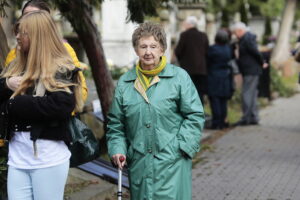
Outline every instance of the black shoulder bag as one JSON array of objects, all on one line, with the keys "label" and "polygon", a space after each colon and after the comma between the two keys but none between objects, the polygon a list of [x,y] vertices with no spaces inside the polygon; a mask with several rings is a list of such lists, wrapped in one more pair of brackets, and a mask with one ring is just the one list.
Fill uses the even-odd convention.
[{"label": "black shoulder bag", "polygon": [[71,117],[70,121],[69,122],[69,127],[71,138],[71,142],[69,146],[69,150],[71,151],[72,155],[70,159],[70,167],[75,167],[80,165],[91,161],[99,157],[100,153],[100,149],[99,142],[96,138],[91,129],[86,126],[83,122],[76,117]]}]

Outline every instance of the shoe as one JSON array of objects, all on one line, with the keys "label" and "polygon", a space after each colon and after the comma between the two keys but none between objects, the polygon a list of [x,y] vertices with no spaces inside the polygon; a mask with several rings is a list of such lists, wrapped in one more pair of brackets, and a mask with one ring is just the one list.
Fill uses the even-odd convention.
[{"label": "shoe", "polygon": [[259,125],[259,122],[257,121],[250,121],[250,123],[248,124],[253,125]]},{"label": "shoe", "polygon": [[209,129],[214,130],[221,130],[222,128],[222,126],[218,125],[213,125],[209,127]]},{"label": "shoe", "polygon": [[218,130],[219,128],[219,126],[212,126],[214,125],[211,126],[207,129],[214,130]]},{"label": "shoe", "polygon": [[223,124],[223,128],[229,128],[230,124],[227,122],[226,122]]},{"label": "shoe", "polygon": [[233,124],[233,126],[245,126],[251,124],[249,122],[242,120],[239,121]]}]

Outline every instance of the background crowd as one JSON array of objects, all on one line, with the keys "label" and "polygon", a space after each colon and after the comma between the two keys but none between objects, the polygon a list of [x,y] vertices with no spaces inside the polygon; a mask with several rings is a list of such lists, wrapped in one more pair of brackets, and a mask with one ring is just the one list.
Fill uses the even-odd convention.
[{"label": "background crowd", "polygon": [[[177,58],[179,65],[189,73],[195,85],[203,103],[207,103],[203,95],[207,95],[211,109],[212,117],[212,121],[209,128],[214,129],[222,129],[229,126],[227,119],[227,103],[234,93],[235,87],[235,80],[234,76],[237,74],[242,74],[242,90],[241,94],[242,104],[242,110],[243,114],[240,120],[232,125],[255,125],[259,124],[258,107],[257,96],[258,98],[258,89],[260,77],[264,69],[268,67],[267,58],[267,54],[264,58],[262,53],[258,49],[256,38],[254,34],[250,32],[244,23],[239,22],[228,28],[222,28],[216,33],[214,44],[209,46],[206,33],[202,32],[197,29],[197,21],[195,16],[189,16],[183,23],[185,31],[181,33],[179,41],[175,49],[175,54]],[[268,85],[269,82],[264,81],[264,85]],[[265,76],[268,77],[267,73]]]}]

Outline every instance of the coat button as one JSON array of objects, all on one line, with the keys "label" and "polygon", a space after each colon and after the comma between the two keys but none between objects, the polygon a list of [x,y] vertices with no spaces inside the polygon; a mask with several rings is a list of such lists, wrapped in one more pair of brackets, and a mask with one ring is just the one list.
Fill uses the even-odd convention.
[{"label": "coat button", "polygon": [[152,149],[150,147],[148,150],[149,153],[152,153]]},{"label": "coat button", "polygon": [[150,124],[146,124],[146,127],[149,128],[151,127]]}]

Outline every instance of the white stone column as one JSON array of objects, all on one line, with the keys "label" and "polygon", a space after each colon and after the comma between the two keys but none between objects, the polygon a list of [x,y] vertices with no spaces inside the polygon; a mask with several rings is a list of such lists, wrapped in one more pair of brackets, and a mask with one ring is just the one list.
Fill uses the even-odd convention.
[{"label": "white stone column", "polygon": [[126,22],[127,12],[127,0],[107,0],[103,2],[101,7],[102,11],[102,42],[106,58],[107,58],[108,62],[118,67],[130,66],[136,61],[137,57],[132,46],[131,39],[135,26],[132,22]]}]

